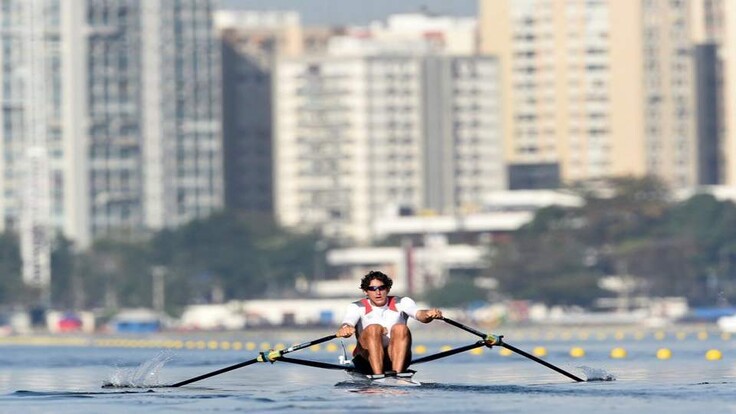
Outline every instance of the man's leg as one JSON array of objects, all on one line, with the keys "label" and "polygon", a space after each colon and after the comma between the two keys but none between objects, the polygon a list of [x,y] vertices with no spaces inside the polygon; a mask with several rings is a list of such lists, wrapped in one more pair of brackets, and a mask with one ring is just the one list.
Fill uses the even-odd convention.
[{"label": "man's leg", "polygon": [[410,361],[412,340],[411,333],[406,324],[397,324],[392,327],[388,349],[388,354],[392,364],[392,369],[397,372],[404,372],[408,367]]},{"label": "man's leg", "polygon": [[363,357],[369,361],[374,374],[383,374],[384,370],[383,362],[384,360],[383,335],[383,326],[375,324],[366,327],[361,333],[359,337],[359,351]]}]

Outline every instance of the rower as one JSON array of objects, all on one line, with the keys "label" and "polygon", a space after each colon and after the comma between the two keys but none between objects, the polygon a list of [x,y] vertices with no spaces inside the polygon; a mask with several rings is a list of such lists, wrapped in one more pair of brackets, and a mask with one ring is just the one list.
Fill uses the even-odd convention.
[{"label": "rower", "polygon": [[353,362],[356,370],[366,374],[383,374],[388,371],[405,372],[411,360],[412,337],[407,325],[408,317],[413,318],[423,323],[442,318],[442,312],[438,309],[419,309],[413,299],[406,297],[389,296],[393,282],[390,277],[379,271],[371,271],[362,278],[360,288],[367,297],[348,305],[344,319],[336,335],[345,338],[355,334],[357,339]]}]

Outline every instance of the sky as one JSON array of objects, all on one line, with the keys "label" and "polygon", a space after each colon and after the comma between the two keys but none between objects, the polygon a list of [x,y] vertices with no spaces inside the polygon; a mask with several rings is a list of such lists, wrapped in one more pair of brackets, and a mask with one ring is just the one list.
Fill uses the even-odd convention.
[{"label": "sky", "polygon": [[336,25],[364,25],[375,20],[384,20],[389,14],[419,12],[424,6],[430,13],[453,16],[475,16],[477,12],[477,0],[219,0],[221,8],[228,9],[255,10],[294,10],[300,12],[302,25],[319,25],[323,24]]}]

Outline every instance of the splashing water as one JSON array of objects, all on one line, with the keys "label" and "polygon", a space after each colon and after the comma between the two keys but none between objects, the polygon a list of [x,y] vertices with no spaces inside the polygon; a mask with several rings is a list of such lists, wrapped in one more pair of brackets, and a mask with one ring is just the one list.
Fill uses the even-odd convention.
[{"label": "splashing water", "polygon": [[160,386],[159,374],[166,363],[173,358],[168,352],[162,352],[151,359],[144,362],[135,368],[118,368],[113,372],[108,380],[103,382],[103,388],[113,387],[118,388],[135,388]]},{"label": "splashing water", "polygon": [[582,370],[586,378],[586,381],[615,381],[616,379],[615,375],[601,368],[596,368],[585,366],[579,366],[578,368]]}]

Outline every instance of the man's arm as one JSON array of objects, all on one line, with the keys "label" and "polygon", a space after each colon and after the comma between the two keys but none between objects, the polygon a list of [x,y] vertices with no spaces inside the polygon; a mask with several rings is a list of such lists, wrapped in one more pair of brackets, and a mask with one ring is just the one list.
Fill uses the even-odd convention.
[{"label": "man's arm", "polygon": [[419,309],[414,300],[404,296],[397,305],[398,309],[404,312],[408,315],[423,323],[428,323],[435,319],[442,318],[442,313],[438,308],[424,309]]},{"label": "man's arm", "polygon": [[347,308],[345,316],[341,324],[336,333],[336,336],[346,338],[352,336],[355,332],[355,327],[360,319],[360,310],[357,305],[353,304],[349,304]]},{"label": "man's arm", "polygon": [[423,323],[428,323],[435,319],[442,318],[442,313],[438,308],[428,309],[418,310],[416,313],[416,319]]}]

